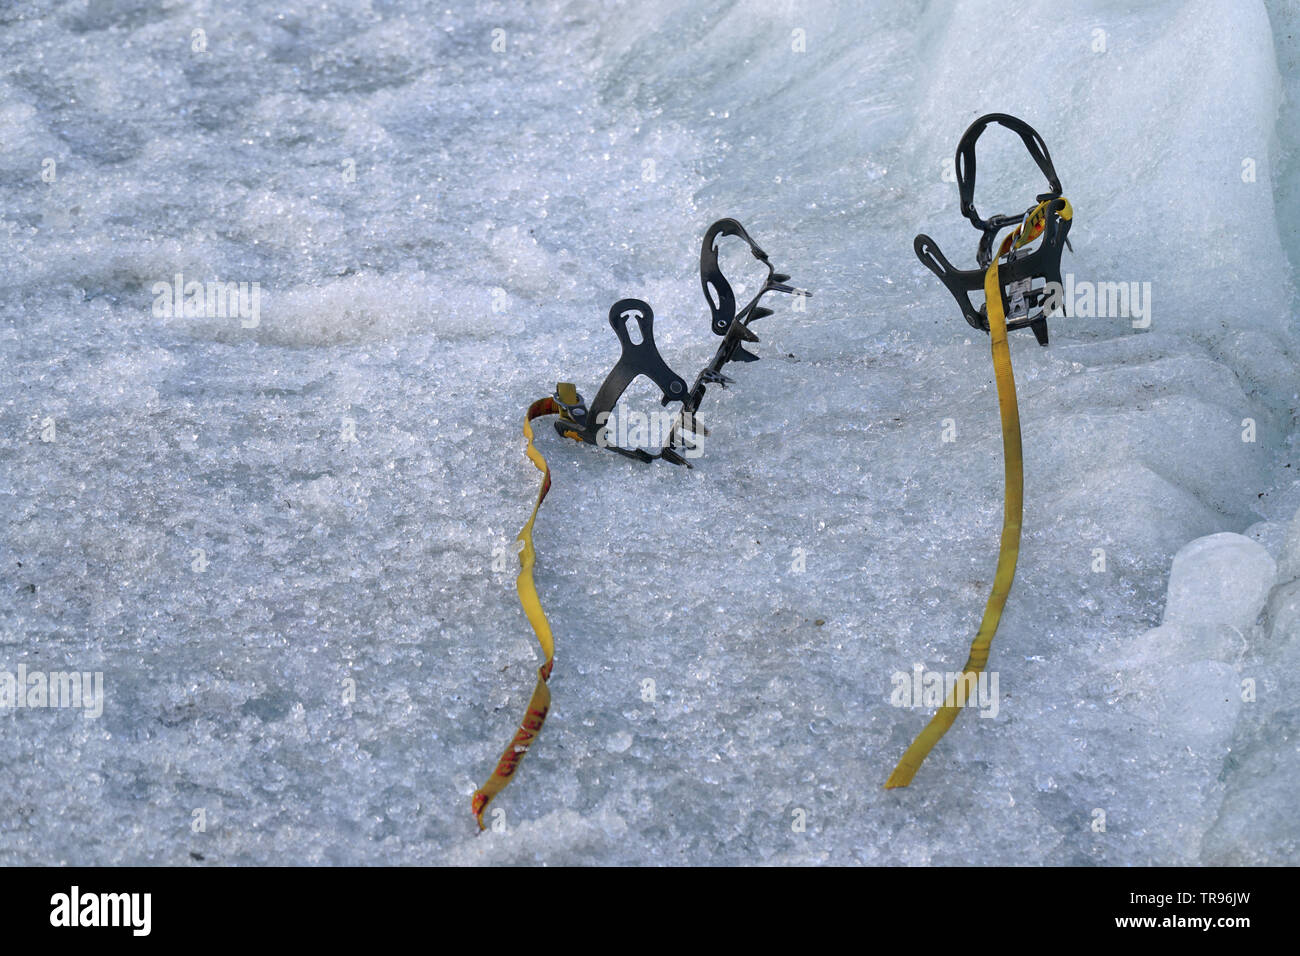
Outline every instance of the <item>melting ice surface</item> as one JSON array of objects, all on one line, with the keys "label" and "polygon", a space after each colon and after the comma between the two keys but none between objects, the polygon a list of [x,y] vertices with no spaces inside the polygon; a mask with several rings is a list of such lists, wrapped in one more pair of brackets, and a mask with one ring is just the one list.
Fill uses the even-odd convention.
[{"label": "melting ice surface", "polygon": [[[0,332],[1,669],[104,671],[105,711],[97,721],[63,709],[8,711],[0,723],[0,859],[12,863],[222,863],[1140,863],[1300,862],[1295,815],[1300,550],[1294,461],[1297,64],[1295,4],[1218,0],[1132,5],[1118,2],[651,3],[268,5],[111,1],[8,4],[0,15],[0,228],[7,252]],[[961,667],[991,583],[1001,511],[1001,443],[988,346],[911,252],[916,232],[932,234],[959,267],[973,266],[975,241],[943,169],[967,123],[992,109],[1024,116],[1044,135],[1078,216],[1064,266],[1080,280],[1151,282],[1151,328],[1120,318],[1055,320],[1050,348],[1012,336],[1026,447],[1025,533],[1017,579],[992,655],[1002,697],[996,718],[962,717],[906,791],[882,783],[930,711],[890,707],[892,673]],[[520,452],[523,408],[563,378],[591,396],[618,353],[605,311],[624,295],[651,302],[664,357],[690,379],[714,349],[695,269],[703,228],[734,215],[814,299],[759,323],[761,363],[736,369],[736,388],[711,392],[700,415],[713,433],[695,470],[644,466],[538,431],[556,483],[537,527],[538,583],[558,638],[554,715],[499,806],[507,829],[477,837],[468,804],[522,715],[539,655],[515,598],[512,542],[539,478]],[[188,279],[260,283],[259,320],[154,315],[155,283]],[[1016,139],[995,129],[980,142],[980,208],[1018,212],[1043,187]],[[746,253],[727,250],[735,283],[758,277]]]}]

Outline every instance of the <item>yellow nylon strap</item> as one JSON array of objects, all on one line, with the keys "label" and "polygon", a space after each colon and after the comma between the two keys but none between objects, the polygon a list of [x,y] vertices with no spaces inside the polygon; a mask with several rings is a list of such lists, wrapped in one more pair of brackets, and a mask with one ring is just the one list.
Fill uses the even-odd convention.
[{"label": "yellow nylon strap", "polygon": [[[548,683],[554,660],[554,638],[539,598],[533,576],[535,557],[532,533],[539,510],[551,487],[551,475],[546,461],[533,444],[532,422],[537,418],[552,414],[564,415],[563,408],[550,397],[532,402],[527,412],[523,430],[527,456],[543,475],[543,480],[531,515],[517,536],[521,569],[516,582],[520,603],[545,655],[545,660],[538,670],[538,678],[523,719],[488,780],[473,796],[472,809],[481,830],[486,828],[482,818],[490,803],[509,783],[530,746],[541,730],[552,703]],[[576,401],[577,394],[573,384],[561,383],[557,390],[562,400],[571,404]]]},{"label": "yellow nylon strap", "polygon": [[1005,255],[1013,245],[1017,249],[1038,238],[1045,229],[1047,214],[1052,203],[1059,201],[1062,205],[1056,214],[1062,219],[1068,221],[1072,219],[1072,206],[1063,196],[1057,199],[1040,202],[1035,208],[1028,213],[1022,223],[1004,243],[998,255]]},{"label": "yellow nylon strap", "polygon": [[[908,786],[928,754],[953,724],[967,701],[968,693],[987,664],[992,640],[996,632],[1014,577],[1020,540],[1023,504],[1023,461],[1018,406],[1007,338],[1007,331],[999,272],[999,259],[1013,248],[1019,248],[1042,234],[1050,201],[1038,205],[1003,243],[986,273],[984,287],[1004,446],[1005,473],[1004,516],[999,553],[993,586],[982,620],[961,676],[947,695],[944,704],[904,753],[885,784],[886,789]],[[1072,207],[1062,196],[1058,215],[1067,220],[1072,218]]]}]

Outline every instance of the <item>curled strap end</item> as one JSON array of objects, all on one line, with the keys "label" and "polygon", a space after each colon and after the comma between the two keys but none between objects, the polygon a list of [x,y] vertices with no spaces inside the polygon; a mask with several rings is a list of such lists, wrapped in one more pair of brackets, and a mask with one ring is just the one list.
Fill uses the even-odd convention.
[{"label": "curled strap end", "polygon": [[491,796],[482,790],[477,790],[473,796],[472,805],[472,810],[480,831],[487,830],[483,821],[483,815],[487,807],[491,800]]}]

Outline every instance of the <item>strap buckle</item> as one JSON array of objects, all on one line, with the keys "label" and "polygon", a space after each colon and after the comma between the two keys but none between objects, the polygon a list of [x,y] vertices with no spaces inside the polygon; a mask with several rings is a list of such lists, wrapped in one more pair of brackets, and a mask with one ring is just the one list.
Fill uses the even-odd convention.
[{"label": "strap buckle", "polygon": [[588,410],[581,395],[572,383],[558,383],[552,395],[553,402],[561,409],[560,416],[562,421],[578,424],[585,425],[588,417]]}]

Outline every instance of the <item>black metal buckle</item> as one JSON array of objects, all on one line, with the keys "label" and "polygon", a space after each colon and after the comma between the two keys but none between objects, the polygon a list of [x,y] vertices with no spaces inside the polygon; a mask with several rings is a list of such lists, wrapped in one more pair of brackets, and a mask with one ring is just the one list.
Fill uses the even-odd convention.
[{"label": "black metal buckle", "polygon": [[[788,285],[790,276],[776,272],[764,251],[750,237],[738,221],[729,218],[717,221],[706,231],[700,257],[701,284],[712,313],[711,328],[724,339],[691,387],[667,365],[659,352],[653,336],[654,313],[646,301],[631,298],[619,300],[610,309],[609,322],[623,347],[620,357],[588,407],[579,395],[575,403],[561,401],[558,387],[554,399],[564,412],[554,426],[559,434],[593,444],[641,461],[665,460],[690,467],[687,457],[698,446],[686,439],[685,434],[707,435],[707,430],[694,418],[709,384],[728,385],[732,380],[721,371],[729,361],[754,362],[760,358],[744,348],[744,343],[757,343],[759,338],[748,326],[753,322],[775,313],[760,304],[764,295],[775,292],[808,296],[812,293]],[[658,453],[620,446],[603,433],[616,404],[633,380],[644,374],[662,391],[661,405],[680,402],[681,406]],[[760,290],[738,313],[734,292],[718,265],[717,239],[726,236],[738,236],[748,244],[754,256],[768,266],[768,274]],[[633,342],[626,326],[630,319],[637,321],[642,341]]]},{"label": "black metal buckle", "polygon": [[[989,332],[986,302],[976,310],[969,295],[974,292],[983,293],[985,274],[995,255],[993,245],[999,232],[1024,220],[1035,206],[1017,215],[1000,215],[981,220],[974,203],[976,168],[975,142],[989,125],[995,123],[1017,132],[1047,180],[1051,190],[1036,197],[1036,203],[1050,202],[1039,247],[1011,255],[999,271],[1008,330],[1030,327],[1040,345],[1048,345],[1047,309],[1049,286],[1062,287],[1060,259],[1064,248],[1069,247],[1068,234],[1073,220],[1060,218],[1062,188],[1046,146],[1039,134],[1025,122],[1008,114],[994,113],[978,118],[964,133],[958,145],[955,160],[963,215],[981,232],[975,270],[959,270],[952,266],[933,239],[923,233],[915,238],[914,249],[921,262],[939,277],[953,296],[967,321],[973,328]],[[1013,313],[1007,302],[1007,293],[1011,287],[1018,287],[1013,299],[1024,305]],[[1044,285],[1033,286],[1040,279]]]}]

